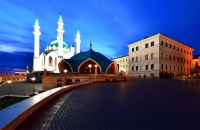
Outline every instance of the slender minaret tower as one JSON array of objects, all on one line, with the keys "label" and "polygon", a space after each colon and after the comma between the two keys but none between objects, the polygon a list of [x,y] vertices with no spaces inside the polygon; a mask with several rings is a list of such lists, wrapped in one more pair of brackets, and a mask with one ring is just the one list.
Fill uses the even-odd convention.
[{"label": "slender minaret tower", "polygon": [[60,11],[60,16],[58,22],[58,28],[57,29],[58,33],[57,37],[58,43],[58,56],[62,58],[63,56],[63,35],[64,31],[63,26],[64,24],[62,18],[62,14]]},{"label": "slender minaret tower", "polygon": [[41,34],[40,29],[39,22],[38,21],[38,17],[36,14],[36,22],[35,20],[33,35],[34,33],[34,58],[38,58],[39,56],[39,38]]},{"label": "slender minaret tower", "polygon": [[79,30],[79,25],[78,28],[75,41],[76,43],[76,54],[80,53],[80,42],[81,44],[80,36],[81,38]]}]

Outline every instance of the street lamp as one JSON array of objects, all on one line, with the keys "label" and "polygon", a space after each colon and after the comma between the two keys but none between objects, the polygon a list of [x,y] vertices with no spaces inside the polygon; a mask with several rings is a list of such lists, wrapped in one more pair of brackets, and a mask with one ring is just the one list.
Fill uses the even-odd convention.
[{"label": "street lamp", "polygon": [[98,67],[95,63],[95,76],[97,73],[97,67]]},{"label": "street lamp", "polygon": [[65,76],[65,81],[67,85],[66,78],[67,69],[64,70]]},{"label": "street lamp", "polygon": [[89,69],[89,80],[90,78],[90,71],[92,70],[90,70],[92,66],[91,64],[88,65]]},{"label": "street lamp", "polygon": [[33,77],[31,79],[33,83],[33,94],[35,94],[34,91],[34,82],[36,79],[37,78]]},{"label": "street lamp", "polygon": [[9,91],[8,95],[10,95],[10,83],[13,81],[9,80],[7,82],[9,85]]}]

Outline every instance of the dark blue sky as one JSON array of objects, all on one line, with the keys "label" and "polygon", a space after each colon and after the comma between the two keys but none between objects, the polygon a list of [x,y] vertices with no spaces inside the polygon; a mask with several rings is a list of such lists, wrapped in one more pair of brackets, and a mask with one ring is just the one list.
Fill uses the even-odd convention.
[{"label": "dark blue sky", "polygon": [[32,68],[33,56],[33,50],[34,46],[33,41],[33,25],[35,21],[36,14],[38,11],[39,23],[41,28],[40,45],[40,53],[44,50],[47,44],[56,39],[57,35],[57,23],[59,16],[60,10],[62,7],[62,12],[64,23],[64,40],[69,46],[74,42],[78,24],[80,25],[81,41],[81,51],[85,51],[89,49],[90,38],[92,41],[94,51],[100,52],[109,58],[112,58],[128,54],[128,44],[142,39],[146,36],[151,36],[160,32],[165,35],[171,38],[187,45],[195,49],[193,54],[200,54],[200,0],[0,0],[0,70],[5,69],[25,69],[27,65]]}]

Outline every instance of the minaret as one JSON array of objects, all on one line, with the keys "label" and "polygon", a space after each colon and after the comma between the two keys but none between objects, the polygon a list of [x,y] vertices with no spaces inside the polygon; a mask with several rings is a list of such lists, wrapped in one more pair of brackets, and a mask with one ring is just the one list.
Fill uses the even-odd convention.
[{"label": "minaret", "polygon": [[38,16],[36,16],[36,22],[35,20],[33,35],[34,33],[34,58],[39,58],[39,38],[41,34],[40,29],[39,23],[38,20]]},{"label": "minaret", "polygon": [[75,41],[76,43],[76,54],[80,53],[80,42],[81,44],[80,36],[81,38],[79,30],[79,25],[78,28]]},{"label": "minaret", "polygon": [[57,29],[58,33],[57,37],[58,43],[58,55],[59,57],[63,57],[63,35],[64,31],[63,26],[64,24],[62,18],[62,14],[60,11],[60,16],[58,22],[58,28]]}]

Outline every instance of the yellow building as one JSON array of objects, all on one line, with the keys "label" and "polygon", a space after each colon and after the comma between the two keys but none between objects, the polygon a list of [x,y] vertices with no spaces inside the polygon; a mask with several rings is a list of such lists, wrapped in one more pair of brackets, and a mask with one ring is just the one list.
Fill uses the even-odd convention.
[{"label": "yellow building", "polygon": [[190,47],[184,44],[174,40],[160,33],[153,36],[144,39],[137,42],[132,43],[128,45],[129,51],[129,75],[133,77],[148,78],[148,77],[163,78],[171,78],[175,76],[182,75],[190,74],[191,62],[192,58],[193,48]]}]

